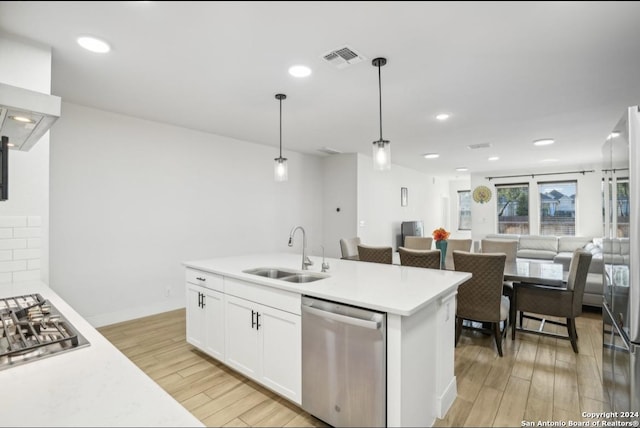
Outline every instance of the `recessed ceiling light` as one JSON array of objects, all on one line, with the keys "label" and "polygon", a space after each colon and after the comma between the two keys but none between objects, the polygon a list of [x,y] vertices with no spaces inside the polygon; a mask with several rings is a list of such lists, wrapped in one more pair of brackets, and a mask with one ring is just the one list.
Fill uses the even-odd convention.
[{"label": "recessed ceiling light", "polygon": [[77,38],[77,43],[82,47],[90,51],[97,53],[108,53],[111,49],[109,44],[102,40],[89,36],[82,36]]},{"label": "recessed ceiling light", "polygon": [[441,113],[435,116],[437,120],[443,121],[447,120],[450,116],[449,114],[445,113]]},{"label": "recessed ceiling light", "polygon": [[553,144],[555,141],[552,139],[540,139],[533,142],[533,144],[537,146],[543,146]]},{"label": "recessed ceiling light", "polygon": [[456,171],[461,172],[462,172],[468,171],[468,168],[466,167],[460,167],[456,168]]},{"label": "recessed ceiling light", "polygon": [[15,147],[15,144],[11,143],[8,143],[7,146],[10,147]]},{"label": "recessed ceiling light", "polygon": [[491,161],[495,161],[499,160],[499,157],[497,156],[491,156],[493,157],[489,157],[488,160]]},{"label": "recessed ceiling light", "polygon": [[544,159],[539,162],[549,163],[558,162],[559,160],[555,158],[547,158],[549,159]]},{"label": "recessed ceiling light", "polygon": [[302,65],[295,65],[290,67],[288,71],[292,76],[301,78],[309,76],[311,74],[311,70],[309,67]]},{"label": "recessed ceiling light", "polygon": [[428,153],[423,155],[423,157],[426,159],[432,159],[439,158],[440,155],[437,153]]}]

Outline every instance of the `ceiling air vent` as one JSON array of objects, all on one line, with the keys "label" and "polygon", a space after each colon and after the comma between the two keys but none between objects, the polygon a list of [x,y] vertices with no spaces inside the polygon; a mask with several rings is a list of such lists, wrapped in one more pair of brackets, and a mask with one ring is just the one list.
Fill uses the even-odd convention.
[{"label": "ceiling air vent", "polygon": [[489,148],[493,145],[490,143],[481,143],[479,144],[473,144],[466,146],[470,149],[473,150],[478,149]]},{"label": "ceiling air vent", "polygon": [[345,46],[331,51],[321,56],[327,62],[335,66],[336,68],[341,69],[361,62],[366,59],[366,58],[361,55],[354,50],[350,48]]},{"label": "ceiling air vent", "polygon": [[316,149],[322,153],[331,154],[329,155],[338,154],[343,153],[335,149],[328,147],[323,147],[319,149]]}]

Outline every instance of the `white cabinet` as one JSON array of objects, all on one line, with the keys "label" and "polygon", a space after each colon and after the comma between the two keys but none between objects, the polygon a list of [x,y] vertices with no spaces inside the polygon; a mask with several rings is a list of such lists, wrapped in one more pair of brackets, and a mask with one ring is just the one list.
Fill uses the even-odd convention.
[{"label": "white cabinet", "polygon": [[296,403],[301,404],[301,339],[300,294],[208,273],[188,267],[186,275],[186,306],[187,342],[223,362],[230,367]]},{"label": "white cabinet", "polygon": [[[226,331],[225,338],[226,364],[294,402],[301,404],[301,319],[300,315],[227,294],[225,294]],[[245,296],[250,295],[254,285],[233,280],[232,289]],[[266,290],[258,290],[259,295]]]},{"label": "white cabinet", "polygon": [[226,334],[226,363],[240,372],[254,379],[296,403],[301,404],[301,316],[228,295],[225,300],[225,310],[227,315]]},{"label": "white cabinet", "polygon": [[186,341],[215,358],[224,361],[224,325],[225,321],[224,308],[224,294],[201,285],[197,285],[192,282],[197,282],[215,288],[222,289],[222,277],[203,273],[198,271],[188,270],[187,274],[186,299],[186,309],[187,313],[186,324]]}]

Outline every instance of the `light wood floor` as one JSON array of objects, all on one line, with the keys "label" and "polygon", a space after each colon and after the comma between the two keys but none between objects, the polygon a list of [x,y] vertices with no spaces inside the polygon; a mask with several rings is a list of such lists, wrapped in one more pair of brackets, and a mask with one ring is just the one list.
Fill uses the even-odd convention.
[{"label": "light wood floor", "polygon": [[[473,426],[478,427],[521,427],[523,421],[582,421],[581,412],[609,411],[602,389],[602,322],[600,313],[585,312],[577,321],[579,354],[574,354],[568,341],[517,332],[515,342],[508,337],[503,344],[504,358],[498,357],[493,338],[474,331],[464,330],[455,352],[455,368],[458,396],[444,419],[436,421],[436,426],[445,427]],[[179,402],[207,426],[243,426],[300,427],[327,426],[296,406],[195,349],[185,341],[185,311],[182,309],[100,328],[100,332]],[[531,320],[529,327],[535,326]]]}]

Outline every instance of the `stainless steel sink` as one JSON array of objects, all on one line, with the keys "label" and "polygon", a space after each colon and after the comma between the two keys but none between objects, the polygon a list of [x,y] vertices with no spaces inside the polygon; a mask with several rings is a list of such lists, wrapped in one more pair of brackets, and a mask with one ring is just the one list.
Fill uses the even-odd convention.
[{"label": "stainless steel sink", "polygon": [[267,267],[263,267],[261,268],[257,268],[245,270],[243,272],[268,278],[281,280],[293,283],[306,283],[328,278],[328,274],[304,272],[279,268]]},{"label": "stainless steel sink", "polygon": [[242,272],[275,279],[279,279],[296,274],[296,271],[283,270],[276,268],[258,268],[254,269],[250,269]]},{"label": "stainless steel sink", "polygon": [[313,274],[296,274],[294,275],[281,278],[284,281],[292,282],[293,283],[307,283],[326,278],[326,276],[320,276]]}]

